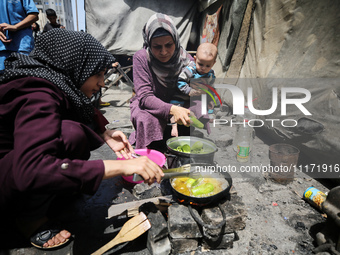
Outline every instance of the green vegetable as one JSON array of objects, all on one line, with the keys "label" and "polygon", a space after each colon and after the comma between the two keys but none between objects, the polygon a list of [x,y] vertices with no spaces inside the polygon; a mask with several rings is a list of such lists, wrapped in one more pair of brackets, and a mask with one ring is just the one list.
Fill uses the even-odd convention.
[{"label": "green vegetable", "polygon": [[192,121],[191,125],[197,128],[202,129],[204,128],[204,124],[197,119],[196,117],[192,116],[190,116],[191,121]]},{"label": "green vegetable", "polygon": [[192,151],[198,153],[196,152],[201,152],[203,149],[203,143],[200,141],[198,141],[194,143],[191,147],[191,149]]},{"label": "green vegetable", "polygon": [[183,146],[182,144],[181,150],[182,148],[182,152],[186,153],[190,153],[191,150],[190,145],[186,144],[184,144]]},{"label": "green vegetable", "polygon": [[195,196],[204,195],[209,193],[213,191],[214,189],[214,185],[210,183],[207,183],[200,185],[196,187],[192,188],[192,190],[191,190],[193,195]]},{"label": "green vegetable", "polygon": [[177,151],[182,152],[182,148],[183,147],[179,146],[175,149],[173,150]]},{"label": "green vegetable", "polygon": [[186,183],[187,187],[191,188],[192,187],[196,185],[198,181],[198,179],[189,178],[185,183]]}]

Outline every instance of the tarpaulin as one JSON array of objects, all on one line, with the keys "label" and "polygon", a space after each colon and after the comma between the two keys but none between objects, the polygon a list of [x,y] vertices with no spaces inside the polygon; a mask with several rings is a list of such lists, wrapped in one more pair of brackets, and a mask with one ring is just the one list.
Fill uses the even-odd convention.
[{"label": "tarpaulin", "polygon": [[172,18],[179,32],[181,44],[185,48],[189,39],[194,17],[197,11],[198,2],[193,0],[180,0],[164,1],[150,0],[146,1],[130,0],[99,0],[93,1],[89,0],[85,0],[86,20],[87,32],[94,36],[98,40],[113,54],[122,55],[132,55],[137,51],[142,48],[143,43],[142,32],[143,27],[151,15],[158,12],[166,14]]}]

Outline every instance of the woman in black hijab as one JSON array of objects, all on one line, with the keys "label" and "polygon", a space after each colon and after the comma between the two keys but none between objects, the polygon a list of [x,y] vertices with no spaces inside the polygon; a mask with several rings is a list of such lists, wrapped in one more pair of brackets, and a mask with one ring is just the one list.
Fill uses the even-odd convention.
[{"label": "woman in black hijab", "polygon": [[[35,48],[29,56],[13,53],[5,62],[5,73],[0,79],[0,164],[1,168],[0,181],[1,190],[0,197],[0,212],[15,218],[26,236],[31,236],[40,225],[47,221],[47,212],[56,197],[77,193],[95,194],[102,180],[119,175],[141,174],[147,182],[159,181],[163,173],[157,165],[146,157],[127,160],[89,160],[91,150],[98,148],[105,141],[119,157],[131,158],[133,150],[123,132],[105,129],[107,121],[101,113],[93,107],[90,98],[104,86],[104,73],[115,61],[114,57],[95,39],[89,34],[61,29],[53,29],[37,38]],[[67,230],[41,229],[30,239],[33,245],[42,248],[53,248],[67,242],[71,234]]]}]

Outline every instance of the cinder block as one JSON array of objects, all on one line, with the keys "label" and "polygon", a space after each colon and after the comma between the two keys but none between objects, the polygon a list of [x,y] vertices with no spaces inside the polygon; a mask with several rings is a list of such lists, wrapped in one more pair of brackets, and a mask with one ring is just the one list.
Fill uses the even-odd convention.
[{"label": "cinder block", "polygon": [[168,237],[166,237],[156,242],[152,241],[151,238],[150,239],[148,234],[147,247],[149,251],[152,255],[166,255],[170,254],[171,250],[171,245],[170,241]]},{"label": "cinder block", "polygon": [[209,240],[205,238],[203,241],[202,247],[205,249],[215,250],[218,249],[228,249],[233,248],[233,243],[235,239],[235,233],[227,233],[229,234],[225,234],[218,239],[219,240],[213,241]]},{"label": "cinder block", "polygon": [[168,209],[168,227],[169,233],[172,238],[201,238],[202,234],[196,221],[193,219],[187,206],[182,205],[178,204],[172,204]]},{"label": "cinder block", "polygon": [[228,147],[228,146],[232,145],[233,141],[233,137],[229,134],[225,134],[215,139],[215,143],[217,147],[222,148]]},{"label": "cinder block", "polygon": [[172,249],[172,254],[176,254],[193,251],[197,249],[198,247],[198,240],[196,239],[183,239],[179,238],[177,239],[171,239]]},{"label": "cinder block", "polygon": [[[232,195],[230,201],[227,201],[221,204],[221,208],[223,209],[226,215],[226,223],[224,227],[222,234],[231,233],[240,230],[244,229],[246,225],[245,221],[246,219],[245,211],[243,202],[237,198],[236,199],[237,195]],[[210,208],[204,208],[201,215],[202,219],[205,223],[213,226],[221,223],[223,219],[221,211],[218,207],[214,207]],[[219,230],[210,231],[212,235],[217,235]]]},{"label": "cinder block", "polygon": [[148,214],[148,218],[151,224],[151,227],[148,232],[148,239],[151,239],[152,242],[156,242],[159,240],[164,238],[168,236],[168,228],[167,223],[164,217],[160,211],[156,211],[155,213],[151,212]]}]

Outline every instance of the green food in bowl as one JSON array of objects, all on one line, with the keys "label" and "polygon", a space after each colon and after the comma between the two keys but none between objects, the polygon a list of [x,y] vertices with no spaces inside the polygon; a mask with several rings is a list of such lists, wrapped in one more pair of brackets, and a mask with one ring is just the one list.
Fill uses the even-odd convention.
[{"label": "green food in bowl", "polygon": [[186,153],[190,153],[191,151],[190,145],[186,144],[185,144],[181,147],[182,151],[182,152]]},{"label": "green food in bowl", "polygon": [[194,143],[191,148],[192,152],[197,153],[198,153],[202,152],[203,148],[203,143],[200,141],[198,141]]},{"label": "green food in bowl", "polygon": [[207,152],[203,150],[203,143],[200,141],[196,141],[190,148],[190,145],[188,144],[184,144],[180,146],[176,146],[178,147],[173,150],[186,153],[190,153],[199,154],[205,153]]}]

